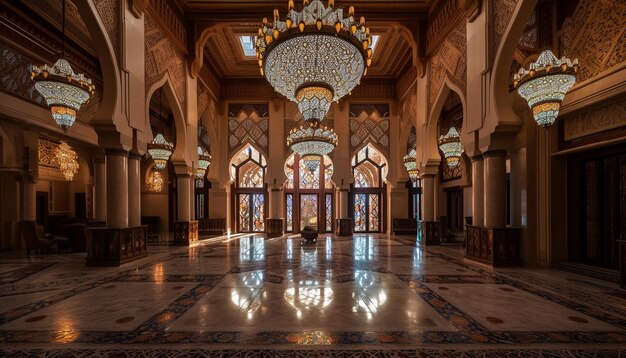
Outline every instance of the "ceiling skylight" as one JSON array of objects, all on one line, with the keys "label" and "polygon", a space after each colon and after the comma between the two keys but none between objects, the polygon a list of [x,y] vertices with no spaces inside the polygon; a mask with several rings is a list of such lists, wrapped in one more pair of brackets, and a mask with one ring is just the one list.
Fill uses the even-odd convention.
[{"label": "ceiling skylight", "polygon": [[239,37],[243,52],[245,57],[255,57],[256,55],[256,36],[246,35],[241,35]]},{"label": "ceiling skylight", "polygon": [[371,43],[372,53],[374,53],[375,52],[380,35],[372,35],[372,45]]}]

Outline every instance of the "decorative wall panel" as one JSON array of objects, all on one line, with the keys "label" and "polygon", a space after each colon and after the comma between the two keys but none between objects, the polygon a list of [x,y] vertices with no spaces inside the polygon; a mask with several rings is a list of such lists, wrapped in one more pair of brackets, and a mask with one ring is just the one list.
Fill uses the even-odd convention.
[{"label": "decorative wall panel", "polygon": [[158,25],[147,11],[145,15],[145,87],[147,92],[150,87],[163,76],[166,71],[169,72],[169,77],[173,81],[172,85],[182,108],[185,108],[185,84],[186,78],[184,56],[170,41],[161,30]]},{"label": "decorative wall panel", "polygon": [[114,51],[119,57],[120,53],[120,23],[121,11],[120,7],[122,2],[118,0],[94,0],[98,12],[111,42]]},{"label": "decorative wall panel", "polygon": [[370,142],[376,145],[383,153],[387,158],[389,155],[389,127],[390,123],[389,118],[389,104],[350,104],[350,137],[351,155],[353,155],[365,144]]},{"label": "decorative wall panel", "polygon": [[55,151],[59,144],[43,138],[39,138],[38,149],[39,153],[38,164],[41,166],[49,168],[59,169],[59,165],[58,160],[55,154]]},{"label": "decorative wall panel", "polygon": [[576,81],[582,81],[592,78],[601,72],[621,63],[626,60],[626,8],[626,1],[586,0],[581,0],[572,17],[568,18],[564,23],[561,30],[561,54],[571,58],[578,58],[581,65]]},{"label": "decorative wall panel", "polygon": [[429,71],[429,83],[430,81],[428,100],[429,98],[429,107],[431,108],[446,78],[449,77],[452,82],[462,90],[464,95],[466,90],[467,51],[466,36],[466,21],[459,21],[453,29],[437,49],[433,53],[430,59],[431,63]]},{"label": "decorative wall panel", "polygon": [[502,39],[511,20],[518,0],[489,0],[489,8],[491,16],[489,17],[491,33],[490,50],[490,62],[492,63],[495,58],[495,55]]},{"label": "decorative wall panel", "polygon": [[410,131],[409,136],[407,140],[407,146],[406,151],[408,154],[411,150],[415,150],[416,148],[416,128],[413,126]]},{"label": "decorative wall panel", "polygon": [[406,121],[408,121],[415,124],[417,115],[416,113],[417,99],[416,87],[415,85],[410,88],[408,93],[406,95],[402,100],[401,105],[401,110],[402,112],[401,119],[403,126]]},{"label": "decorative wall panel", "polygon": [[590,109],[581,111],[562,119],[563,131],[563,137],[564,141],[570,141],[587,136],[622,127],[626,127],[626,97],[622,97],[616,101],[612,101]]},{"label": "decorative wall panel", "polygon": [[256,145],[265,155],[267,154],[269,133],[269,106],[266,102],[265,104],[229,104],[229,124],[228,135],[229,153],[231,154],[239,147],[247,142]]}]

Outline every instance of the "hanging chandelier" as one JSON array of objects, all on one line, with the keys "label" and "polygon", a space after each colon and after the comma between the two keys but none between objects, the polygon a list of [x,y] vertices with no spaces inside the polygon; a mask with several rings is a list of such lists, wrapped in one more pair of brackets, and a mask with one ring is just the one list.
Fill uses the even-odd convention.
[{"label": "hanging chandelier", "polygon": [[159,192],[162,191],[164,182],[163,177],[160,171],[156,170],[152,170],[152,179],[150,185],[150,190],[155,192]]},{"label": "hanging chandelier", "polygon": [[64,176],[67,181],[73,180],[74,175],[78,172],[79,166],[77,153],[74,150],[70,145],[63,141],[62,141],[56,149],[55,154],[57,160],[59,164],[59,169]]},{"label": "hanging chandelier", "polygon": [[443,153],[445,158],[448,166],[452,168],[457,167],[460,163],[460,158],[463,152],[463,146],[460,142],[460,136],[457,129],[452,125],[446,135],[441,135],[438,140],[439,147]]},{"label": "hanging chandelier", "polygon": [[165,168],[169,159],[172,154],[173,150],[173,143],[169,142],[164,138],[163,134],[159,133],[154,138],[151,143],[148,144],[148,152],[155,162],[155,166],[159,171]]},{"label": "hanging chandelier", "polygon": [[537,124],[546,128],[552,125],[555,121],[558,115],[561,104],[566,94],[575,82],[575,75],[578,70],[578,59],[571,60],[567,58],[563,57],[559,59],[549,50],[545,50],[540,55],[536,61],[530,64],[528,69],[521,68],[518,73],[514,75],[514,87],[517,88],[518,92],[527,102],[533,113],[533,116]]},{"label": "hanging chandelier", "polygon": [[94,93],[95,87],[92,83],[91,79],[86,78],[83,74],[76,74],[67,60],[62,57],[65,55],[65,0],[62,0],[62,26],[63,40],[61,57],[52,67],[45,64],[41,66],[30,65],[31,74],[31,78],[35,83],[35,88],[43,97],[51,111],[53,118],[58,125],[65,130],[74,124],[77,112],[80,108],[82,104],[86,103]]},{"label": "hanging chandelier", "polygon": [[261,74],[265,77],[275,90],[297,104],[304,118],[306,123],[290,133],[287,139],[287,145],[300,156],[308,170],[314,171],[318,168],[324,155],[330,153],[337,144],[337,136],[333,130],[319,124],[327,114],[333,101],[337,101],[348,94],[357,86],[371,64],[372,53],[370,32],[363,17],[357,22],[354,15],[354,7],[350,7],[346,17],[342,8],[335,9],[333,0],[329,0],[327,7],[319,0],[303,0],[303,9],[299,12],[294,9],[294,0],[289,0],[287,16],[281,21],[278,9],[274,9],[274,18],[271,24],[265,17],[257,37],[257,57]]},{"label": "hanging chandelier", "polygon": [[204,149],[202,147],[198,146],[198,167],[196,171],[196,177],[199,179],[203,179],[205,176],[207,170],[211,163],[212,159],[211,155]]},{"label": "hanging chandelier", "polygon": [[311,171],[315,171],[320,164],[323,156],[328,154],[334,149],[338,142],[338,136],[333,130],[325,126],[319,124],[319,121],[307,121],[309,122],[295,129],[291,130],[287,138],[287,145],[295,152],[299,154],[305,165]]},{"label": "hanging chandelier", "polygon": [[415,149],[412,149],[408,154],[404,156],[403,161],[405,166],[411,182],[416,183],[418,179],[419,174],[419,170],[417,168],[416,157],[416,153]]}]

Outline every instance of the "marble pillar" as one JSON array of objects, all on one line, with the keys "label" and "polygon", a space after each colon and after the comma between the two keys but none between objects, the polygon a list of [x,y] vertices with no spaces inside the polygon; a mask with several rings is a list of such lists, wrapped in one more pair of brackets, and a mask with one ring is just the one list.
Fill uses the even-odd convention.
[{"label": "marble pillar", "polygon": [[337,221],[336,229],[338,236],[351,236],[353,232],[353,220],[349,217],[348,208],[349,193],[348,189],[339,189],[339,196],[340,200],[339,204],[340,210],[340,217]]},{"label": "marble pillar", "polygon": [[345,219],[349,217],[348,214],[348,201],[349,193],[347,189],[341,189],[339,190],[340,196],[340,218]]},{"label": "marble pillar", "polygon": [[483,154],[484,160],[484,226],[490,228],[502,228],[506,227],[506,217],[507,213],[506,208],[506,151],[499,150],[497,151],[490,151]]},{"label": "marble pillar", "polygon": [[106,203],[107,211],[106,218],[107,228],[128,228],[128,151],[117,149],[105,149],[106,173],[106,190],[107,196]]},{"label": "marble pillar", "polygon": [[106,168],[104,160],[96,160],[94,163],[94,221],[105,222],[107,209],[106,202]]},{"label": "marble pillar", "polygon": [[269,212],[270,216],[266,220],[266,233],[268,237],[278,237],[284,235],[284,220],[281,216],[281,202],[282,192],[280,188],[271,188],[269,191]]},{"label": "marble pillar", "polygon": [[178,204],[177,221],[182,222],[187,222],[191,220],[191,204],[190,199],[191,183],[192,179],[190,175],[191,174],[183,173],[181,174],[176,174],[177,181],[178,199]]},{"label": "marble pillar", "polygon": [[141,159],[142,155],[137,153],[131,152],[128,158],[128,223],[129,227],[141,226],[141,177],[140,173]]},{"label": "marble pillar", "polygon": [[482,155],[478,155],[471,158],[472,162],[472,224],[478,226],[482,226],[484,222],[484,217],[483,213],[484,207],[484,161]]},{"label": "marble pillar", "polygon": [[423,174],[422,177],[422,221],[429,222],[436,221],[435,214],[435,184],[436,174]]}]

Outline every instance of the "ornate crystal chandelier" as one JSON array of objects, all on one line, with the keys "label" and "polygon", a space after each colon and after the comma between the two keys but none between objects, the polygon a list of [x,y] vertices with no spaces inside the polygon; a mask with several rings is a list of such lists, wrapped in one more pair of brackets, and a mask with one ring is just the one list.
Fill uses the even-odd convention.
[{"label": "ornate crystal chandelier", "polygon": [[153,159],[155,163],[155,167],[160,170],[165,168],[169,159],[172,154],[173,150],[173,144],[167,141],[161,133],[158,133],[154,138],[151,143],[148,144],[148,152]]},{"label": "ornate crystal chandelier", "polygon": [[447,134],[445,135],[441,135],[438,140],[439,147],[444,154],[446,160],[449,167],[453,168],[457,167],[460,163],[460,158],[463,152],[463,146],[460,142],[460,136],[458,132],[454,126],[451,126]]},{"label": "ornate crystal chandelier", "polygon": [[416,157],[416,153],[415,149],[412,149],[408,154],[404,156],[403,161],[410,179],[413,183],[416,183],[418,179],[419,174],[419,170],[417,168]]},{"label": "ornate crystal chandelier", "polygon": [[535,62],[530,64],[528,69],[521,68],[518,73],[514,76],[514,87],[518,88],[518,93],[526,100],[533,113],[533,117],[539,125],[547,128],[554,123],[559,112],[561,104],[566,94],[575,82],[575,75],[578,70],[578,59],[571,60],[567,58],[563,57],[559,59],[549,50],[543,51]]},{"label": "ornate crystal chandelier", "polygon": [[306,124],[298,128],[291,130],[287,138],[287,145],[295,152],[299,154],[305,165],[309,170],[313,171],[317,169],[324,155],[329,154],[338,143],[338,138],[336,133],[331,129],[319,124],[319,121],[310,121]]},{"label": "ornate crystal chandelier", "polygon": [[80,108],[82,104],[86,103],[94,93],[95,87],[92,83],[91,79],[86,78],[83,74],[76,74],[71,67],[69,62],[63,58],[65,51],[65,0],[62,0],[62,16],[63,48],[61,56],[52,67],[45,64],[42,66],[30,65],[31,75],[31,79],[35,81],[35,88],[43,97],[50,109],[53,117],[56,123],[65,130],[74,124],[77,112]]},{"label": "ornate crystal chandelier", "polygon": [[198,167],[196,171],[196,177],[199,179],[203,179],[205,176],[207,170],[211,163],[212,159],[211,155],[204,149],[202,147],[198,146],[198,156],[199,158],[198,163]]},{"label": "ornate crystal chandelier", "polygon": [[74,176],[78,171],[79,167],[78,158],[77,154],[71,146],[66,143],[63,140],[55,150],[55,155],[59,164],[59,169],[64,176],[67,181],[72,181]]},{"label": "ornate crystal chandelier", "polygon": [[258,30],[257,44],[257,57],[261,73],[276,91],[297,103],[300,111],[308,123],[291,132],[287,139],[287,143],[302,159],[309,170],[316,170],[323,156],[331,152],[337,144],[337,136],[333,130],[319,125],[326,115],[333,101],[337,101],[352,91],[359,83],[371,63],[372,52],[370,32],[362,16],[358,22],[354,16],[354,8],[350,7],[346,17],[342,8],[334,9],[334,0],[329,0],[327,7],[319,0],[304,0],[302,12],[294,11],[294,0],[288,2],[288,11],[284,21],[280,19],[278,8],[274,10],[274,20],[271,24],[264,17],[262,27]]}]

